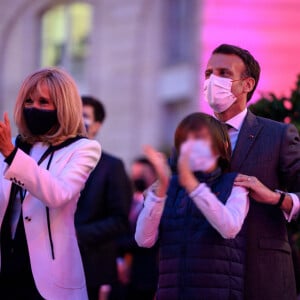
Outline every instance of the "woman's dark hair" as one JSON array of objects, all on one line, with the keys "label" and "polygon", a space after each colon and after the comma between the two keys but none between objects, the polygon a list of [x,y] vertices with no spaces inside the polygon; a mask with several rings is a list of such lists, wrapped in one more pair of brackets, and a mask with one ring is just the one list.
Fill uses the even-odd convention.
[{"label": "woman's dark hair", "polygon": [[81,97],[82,101],[82,104],[87,106],[91,106],[93,109],[94,113],[94,117],[95,121],[102,123],[105,120],[106,114],[104,106],[99,100],[91,96],[83,96]]},{"label": "woman's dark hair", "polygon": [[189,133],[197,132],[202,129],[207,128],[212,136],[213,145],[220,156],[218,161],[218,165],[220,166],[223,171],[227,171],[230,167],[231,153],[231,145],[227,130],[223,124],[213,117],[204,113],[198,112],[189,115],[182,120],[175,131],[174,142],[177,153],[179,153],[181,145],[186,141]]},{"label": "woman's dark hair", "polygon": [[223,44],[219,46],[213,51],[213,54],[222,54],[235,55],[239,57],[243,62],[245,66],[245,72],[241,75],[245,78],[247,77],[251,77],[255,80],[255,84],[252,90],[247,95],[247,100],[248,102],[251,98],[257,86],[259,80],[260,74],[260,66],[259,64],[252,55],[249,51],[233,45],[225,44]]}]

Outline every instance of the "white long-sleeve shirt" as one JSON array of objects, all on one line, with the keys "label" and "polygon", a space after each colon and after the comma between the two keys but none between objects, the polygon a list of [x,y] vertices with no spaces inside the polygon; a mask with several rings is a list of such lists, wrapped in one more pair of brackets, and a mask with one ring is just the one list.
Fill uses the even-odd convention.
[{"label": "white long-sleeve shirt", "polygon": [[[214,228],[226,239],[234,238],[240,231],[249,209],[248,191],[242,187],[233,187],[231,194],[225,205],[220,201],[205,183],[201,183],[190,195],[195,204]],[[144,207],[139,216],[135,234],[135,238],[139,246],[147,248],[152,247],[158,239],[159,233],[159,226],[165,203],[167,197],[161,198],[157,197],[152,191],[149,191],[144,203]]]}]

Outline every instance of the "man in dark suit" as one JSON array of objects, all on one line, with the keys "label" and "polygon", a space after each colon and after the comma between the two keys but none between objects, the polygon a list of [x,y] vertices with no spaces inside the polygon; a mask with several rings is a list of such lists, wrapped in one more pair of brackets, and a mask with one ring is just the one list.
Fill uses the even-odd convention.
[{"label": "man in dark suit", "polygon": [[[121,234],[128,230],[128,215],[132,196],[130,180],[126,174],[124,166],[121,160],[110,155],[104,152],[97,166],[91,174],[81,195],[75,217],[75,224],[85,272],[89,298],[91,300],[98,299],[99,287],[101,295],[108,294],[111,287],[117,280],[116,258],[117,256],[117,240]],[[87,127],[88,137],[92,139],[96,136],[105,118],[105,111],[103,105],[96,99],[92,97],[82,97],[84,118]]]},{"label": "man in dark suit", "polygon": [[295,281],[290,246],[288,240],[286,226],[286,219],[289,221],[296,216],[299,210],[300,184],[300,149],[299,134],[293,125],[280,123],[255,116],[247,108],[247,103],[250,99],[258,83],[260,72],[259,64],[248,51],[232,45],[221,45],[213,51],[212,55],[208,62],[205,74],[206,78],[204,89],[206,98],[219,120],[227,124],[229,135],[233,146],[232,170],[240,173],[235,184],[249,188],[251,199],[250,209],[245,223],[247,235],[247,243],[245,283],[245,299],[258,300],[291,300],[296,299]]}]

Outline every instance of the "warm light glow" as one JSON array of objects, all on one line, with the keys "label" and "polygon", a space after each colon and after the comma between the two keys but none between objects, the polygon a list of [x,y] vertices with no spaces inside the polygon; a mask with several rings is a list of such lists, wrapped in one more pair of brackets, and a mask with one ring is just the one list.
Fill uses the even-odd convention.
[{"label": "warm light glow", "polygon": [[[262,69],[261,78],[255,94],[252,101],[257,100],[263,93],[272,92],[278,95],[283,95],[287,94],[294,84],[296,79],[296,75],[300,73],[300,43],[299,39],[300,17],[300,0],[243,0],[239,1],[229,0],[206,0],[202,7],[202,20],[201,39],[202,43],[200,80],[202,87],[203,81],[203,76],[207,60],[208,60],[213,49],[222,43],[230,43],[248,49],[256,58],[259,62]],[[201,96],[201,110],[210,112],[210,109]]]}]

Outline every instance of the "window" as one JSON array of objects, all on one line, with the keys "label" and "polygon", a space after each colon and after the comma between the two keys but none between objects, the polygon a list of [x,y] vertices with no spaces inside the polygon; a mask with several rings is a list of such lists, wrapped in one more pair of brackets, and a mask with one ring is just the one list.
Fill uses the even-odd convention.
[{"label": "window", "polygon": [[81,92],[85,92],[86,86],[85,78],[87,61],[89,56],[90,40],[92,25],[92,9],[91,5],[84,3],[72,3],[74,4],[62,5],[57,5],[46,11],[42,17],[41,40],[42,44],[41,57],[41,63],[42,67],[51,66],[59,66],[65,68],[73,76],[77,83]]},{"label": "window", "polygon": [[195,0],[166,0],[166,8],[165,6],[166,16],[166,64],[171,65],[183,62],[187,62],[191,60],[193,55],[194,23],[194,16],[196,8]]}]

